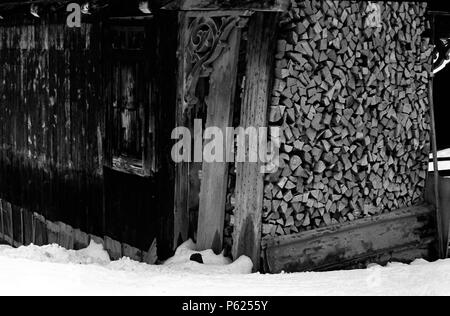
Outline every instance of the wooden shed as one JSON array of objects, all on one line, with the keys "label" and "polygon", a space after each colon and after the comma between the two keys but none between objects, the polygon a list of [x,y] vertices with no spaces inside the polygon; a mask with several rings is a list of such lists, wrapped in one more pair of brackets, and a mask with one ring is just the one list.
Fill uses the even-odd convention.
[{"label": "wooden shed", "polygon": [[[112,258],[127,256],[152,263],[151,254],[156,243],[160,260],[170,257],[178,245],[192,237],[200,250],[225,251],[234,258],[245,254],[253,260],[256,269],[271,272],[325,269],[392,260],[408,261],[418,257],[436,258],[436,224],[434,208],[424,202],[430,144],[429,85],[432,67],[432,47],[427,35],[426,3],[301,0],[211,0],[139,1],[95,0],[79,2],[82,23],[77,27],[68,22],[70,0],[32,0],[28,1],[3,1],[0,5],[0,179],[1,213],[0,238],[15,245],[57,243],[69,248],[82,248],[92,239],[104,243]],[[195,121],[201,119],[201,128],[271,127],[280,129],[278,170],[270,174],[261,173],[262,162],[209,162],[193,160],[177,163],[172,158],[174,127],[186,127],[194,136],[198,131]]]},{"label": "wooden shed", "polygon": [[[238,82],[248,70],[250,83],[269,96],[269,84],[273,55],[270,49],[275,41],[263,41],[263,36],[274,38],[278,13],[285,9],[285,4],[277,1],[229,1],[222,3],[199,1],[91,1],[78,3],[82,13],[80,27],[68,23],[69,15],[75,12],[69,6],[77,1],[36,0],[32,1],[4,1],[0,4],[1,98],[1,124],[0,193],[2,201],[2,223],[0,237],[16,245],[33,243],[40,244],[65,241],[67,247],[82,247],[92,238],[105,243],[112,256],[128,255],[139,260],[157,239],[159,259],[167,258],[181,242],[196,236],[199,207],[204,204],[214,212],[225,207],[227,180],[212,183],[214,194],[206,196],[199,202],[200,193],[189,195],[189,190],[200,190],[199,178],[189,177],[190,167],[176,164],[171,159],[172,131],[177,125],[189,126],[195,117],[206,117],[206,104],[202,99],[195,107],[188,105],[192,115],[183,112],[188,95],[202,90],[217,99],[217,117],[210,116],[211,124],[222,118],[228,118],[218,123],[228,127],[240,107]],[[225,211],[199,218],[216,223],[201,226],[219,232],[215,250],[221,249]],[[204,32],[205,28],[212,40],[201,51],[187,43],[195,35],[188,32]],[[255,110],[258,116],[248,118],[249,123],[263,124],[267,107],[263,98]],[[204,174],[205,182],[215,177],[228,178],[228,165],[220,164],[220,174]],[[209,237],[203,241],[204,246],[213,246]],[[208,70],[219,64],[220,71]],[[216,83],[209,88],[208,78]],[[249,42],[256,46],[240,46]],[[208,230],[201,236],[211,236]]]}]

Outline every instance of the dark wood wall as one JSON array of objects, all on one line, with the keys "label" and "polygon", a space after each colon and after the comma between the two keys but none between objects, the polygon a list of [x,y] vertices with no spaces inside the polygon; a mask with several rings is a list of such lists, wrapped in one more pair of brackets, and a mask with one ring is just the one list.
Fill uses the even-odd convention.
[{"label": "dark wood wall", "polygon": [[[0,197],[13,204],[41,214],[51,221],[61,221],[92,234],[108,236],[142,249],[148,248],[156,236],[163,245],[169,239],[171,215],[165,211],[173,201],[168,193],[171,177],[168,156],[164,154],[171,151],[168,142],[164,142],[163,137],[170,135],[169,128],[160,127],[161,133],[156,133],[161,119],[170,125],[170,114],[155,111],[164,101],[166,111],[170,111],[168,95],[170,88],[162,84],[171,84],[170,79],[163,79],[175,74],[170,72],[161,78],[158,73],[164,63],[176,64],[176,48],[176,34],[160,46],[157,37],[151,35],[159,32],[150,21],[138,22],[144,36],[135,40],[149,42],[132,48],[136,58],[132,63],[126,63],[128,51],[123,52],[122,64],[131,65],[140,72],[136,77],[140,85],[138,101],[144,110],[145,124],[141,130],[145,134],[137,136],[145,142],[145,156],[143,161],[147,169],[152,171],[151,176],[143,177],[122,173],[111,169],[113,134],[107,127],[116,124],[108,114],[118,93],[114,86],[114,71],[121,63],[114,64],[110,49],[122,39],[113,38],[119,34],[111,31],[115,22],[102,20],[84,23],[80,29],[67,27],[62,17],[49,14],[39,19],[29,20],[22,17],[5,19],[0,24]],[[162,62],[157,61],[160,55],[171,51],[174,57],[166,56]],[[158,193],[165,192],[164,199],[157,200]],[[157,167],[157,160],[165,164],[162,168]],[[177,26],[175,17],[172,28]],[[160,82],[163,90],[157,89]]]},{"label": "dark wood wall", "polygon": [[50,17],[32,23],[10,20],[0,27],[0,59],[2,66],[0,73],[0,87],[1,101],[0,110],[1,142],[0,195],[12,203],[40,212],[50,219],[68,222],[83,229],[97,233],[102,230],[102,195],[101,180],[102,176],[101,145],[104,126],[104,106],[101,102],[102,90],[98,88],[101,82],[101,31],[99,25],[85,25],[80,29],[68,29],[65,24],[52,22]]}]

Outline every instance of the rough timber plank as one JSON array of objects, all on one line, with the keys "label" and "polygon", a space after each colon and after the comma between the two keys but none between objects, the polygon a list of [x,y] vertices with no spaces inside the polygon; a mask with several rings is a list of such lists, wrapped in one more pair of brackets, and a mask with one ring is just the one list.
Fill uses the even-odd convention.
[{"label": "rough timber plank", "polygon": [[[241,113],[241,126],[245,128],[250,127],[267,127],[267,112],[269,100],[269,89],[273,65],[273,55],[278,14],[268,13],[256,13],[252,18],[249,28],[246,78],[247,82],[245,88]],[[253,260],[255,270],[259,270],[262,211],[263,207],[263,174],[261,174],[261,162],[255,163],[237,163],[237,170],[235,223],[232,254],[235,259],[244,254],[248,256]]]},{"label": "rough timber plank", "polygon": [[411,261],[417,258],[415,249],[424,249],[419,257],[426,255],[433,256],[432,244],[434,234],[432,220],[433,207],[425,206],[412,207],[370,218],[363,219],[339,225],[324,228],[299,234],[275,238],[267,242],[266,257],[268,269],[271,273],[323,270],[331,267],[335,268],[344,266],[349,262],[365,262],[368,258],[389,254],[402,253],[402,260]]},{"label": "rough timber plank", "polygon": [[33,214],[34,230],[33,243],[38,246],[48,245],[47,228],[47,224],[45,218],[41,215],[34,213]]},{"label": "rough timber plank", "polygon": [[10,203],[3,200],[0,201],[3,214],[3,225],[4,241],[11,245],[13,244],[13,229],[12,212],[12,208]]},{"label": "rough timber plank", "polygon": [[[182,243],[188,239],[189,227],[189,209],[188,205],[189,185],[189,166],[187,162],[182,162],[184,163],[175,164],[175,171],[174,216],[174,237],[173,246],[174,250]],[[178,83],[176,116],[177,126],[186,126],[185,117],[183,111],[183,99],[184,89],[180,88],[184,86],[184,63],[180,61],[178,69]],[[189,22],[185,12],[181,12],[179,15],[179,20],[182,21],[180,27],[182,30],[179,35],[179,60],[185,60],[185,49],[181,49],[187,45],[189,24]]]},{"label": "rough timber plank", "polygon": [[33,243],[34,230],[33,221],[33,214],[27,210],[23,210],[23,219],[24,239],[24,245],[27,246]]},{"label": "rough timber plank", "polygon": [[[201,186],[197,242],[199,250],[212,249],[217,253],[222,252],[225,212],[226,194],[228,174],[228,163],[224,162],[211,162],[203,161],[203,177]],[[213,66],[213,72],[210,79],[210,93],[206,102],[208,106],[207,115],[206,128],[211,127],[219,128],[225,136],[226,134],[226,128],[230,126],[232,121],[233,106],[236,84],[238,55],[239,51],[240,30],[236,27],[232,32],[229,39],[229,49],[220,57],[216,61]]]},{"label": "rough timber plank", "polygon": [[2,208],[2,202],[0,199],[0,240],[3,241],[5,240],[4,231],[4,216]]}]

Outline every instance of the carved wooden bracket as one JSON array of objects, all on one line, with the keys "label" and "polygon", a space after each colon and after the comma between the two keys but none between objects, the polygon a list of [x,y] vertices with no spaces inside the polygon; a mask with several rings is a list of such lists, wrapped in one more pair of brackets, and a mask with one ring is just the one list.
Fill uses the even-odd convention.
[{"label": "carved wooden bracket", "polygon": [[185,74],[186,73],[184,103],[184,111],[200,102],[196,96],[196,88],[201,77],[209,77],[212,71],[213,63],[222,55],[229,45],[228,40],[233,30],[237,27],[243,27],[246,21],[238,16],[216,17],[210,17],[200,16],[193,19],[189,26],[188,32],[189,36],[186,49]]}]

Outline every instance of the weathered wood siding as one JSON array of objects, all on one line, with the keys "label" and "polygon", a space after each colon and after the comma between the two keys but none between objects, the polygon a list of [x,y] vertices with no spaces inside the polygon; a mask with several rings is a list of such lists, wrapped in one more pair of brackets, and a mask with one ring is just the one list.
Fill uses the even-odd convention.
[{"label": "weathered wood siding", "polygon": [[360,266],[365,267],[366,263],[375,262],[379,263],[398,262],[404,262],[408,263],[417,258],[432,259],[435,255],[435,231],[433,223],[433,207],[426,205],[408,208],[370,218],[361,219],[338,226],[325,227],[314,231],[310,231],[302,234],[278,237],[268,242],[266,253],[266,270],[272,273],[307,271],[322,271]]},{"label": "weathered wood siding", "polygon": [[[159,50],[164,53],[171,49],[173,58],[167,55],[157,61],[158,52],[153,48],[160,44],[153,34],[147,34],[148,42],[138,36],[130,37],[125,33],[111,32],[113,21],[101,20],[84,23],[80,29],[67,27],[60,13],[28,21],[21,15],[15,20],[9,17],[0,23],[0,198],[24,209],[44,215],[48,220],[63,222],[88,233],[100,236],[106,235],[144,250],[148,249],[157,235],[160,243],[170,239],[170,213],[160,209],[174,202],[169,193],[171,168],[165,154],[169,145],[170,133],[160,126],[164,123],[170,126],[170,114],[150,112],[164,102],[167,112],[171,103],[176,103],[164,94],[170,89],[170,78],[175,77],[175,71],[171,72],[166,63],[174,64],[176,54],[169,36]],[[109,115],[119,94],[114,85],[114,70],[119,73],[122,64],[124,73],[137,73],[132,83],[137,88],[135,101],[145,121],[140,128],[143,134],[135,135],[142,149],[143,159],[147,177],[126,174],[111,170],[112,162],[114,133],[108,133],[107,127],[115,124]],[[150,20],[138,22],[143,34],[157,31],[152,28]],[[130,41],[137,47],[125,47],[124,51],[109,49]],[[156,201],[159,192],[171,202]],[[157,160],[164,162],[166,166],[158,170]],[[161,64],[166,64],[167,73],[162,75]],[[161,89],[151,89],[151,84],[161,85]],[[154,150],[157,143],[161,151]],[[157,69],[153,69],[150,64],[157,65]],[[159,181],[159,186],[155,188],[155,181]],[[117,58],[110,58],[113,52]],[[159,127],[162,133],[155,133]],[[134,98],[131,90],[129,97]]]},{"label": "weathered wood siding", "polygon": [[0,193],[2,197],[14,204],[23,206],[40,212],[50,219],[65,221],[89,231],[98,232],[102,229],[102,190],[101,186],[102,168],[100,144],[104,129],[104,105],[100,103],[102,90],[98,88],[101,82],[101,31],[98,25],[85,25],[80,29],[68,29],[65,24],[43,19],[32,24],[19,21],[0,26],[0,59],[2,66],[0,70],[0,142]]}]

